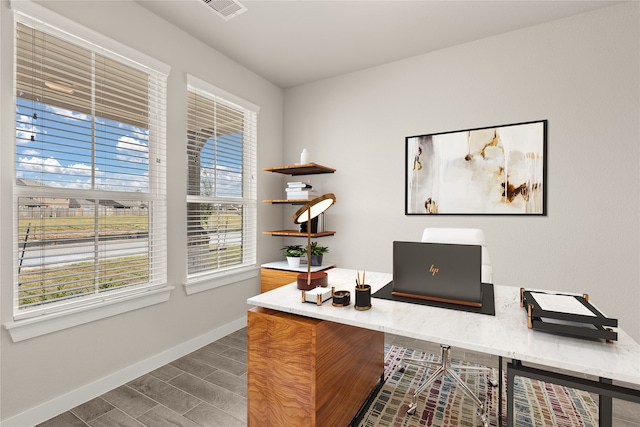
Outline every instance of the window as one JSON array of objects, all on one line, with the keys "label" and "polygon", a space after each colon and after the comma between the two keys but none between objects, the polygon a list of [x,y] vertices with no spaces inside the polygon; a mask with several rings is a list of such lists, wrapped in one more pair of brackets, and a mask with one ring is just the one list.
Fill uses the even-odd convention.
[{"label": "window", "polygon": [[[64,30],[17,10],[15,47],[16,128],[14,201],[15,233],[14,320],[71,310],[147,293],[152,294],[166,285],[166,212],[165,155],[166,78],[169,68],[56,16]],[[76,27],[83,38],[70,35]],[[159,65],[159,72],[144,62]],[[129,53],[138,57],[132,59],[124,58]],[[103,41],[109,47],[97,47]],[[37,6],[19,5],[28,9]]]},{"label": "window", "polygon": [[213,277],[231,274],[256,265],[256,206],[257,202],[256,187],[257,107],[193,77],[188,75],[187,135],[187,243],[188,283]]}]

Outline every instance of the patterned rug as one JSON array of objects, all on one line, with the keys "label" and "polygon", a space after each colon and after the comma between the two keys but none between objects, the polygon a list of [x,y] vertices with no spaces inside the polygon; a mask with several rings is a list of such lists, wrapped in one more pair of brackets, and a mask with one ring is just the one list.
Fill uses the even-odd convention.
[{"label": "patterned rug", "polygon": [[[473,427],[483,425],[472,400],[466,397],[450,378],[441,378],[435,381],[429,390],[424,391],[419,395],[415,414],[411,416],[406,414],[406,409],[415,391],[435,368],[430,369],[413,365],[407,366],[404,373],[397,372],[401,365],[400,358],[405,357],[437,361],[439,356],[391,345],[385,345],[385,383],[359,424],[359,427],[408,427],[429,426],[440,427],[463,426]],[[514,389],[515,405],[515,425],[519,427],[598,427],[598,406],[587,392],[516,376]],[[486,375],[471,374],[467,375],[461,374],[462,378],[473,392],[488,406],[489,422],[491,426],[497,426],[498,387],[488,386]],[[503,425],[506,425],[506,373],[503,371]],[[452,359],[452,364],[461,364],[459,360]],[[497,378],[497,367],[494,371],[494,378]]]}]

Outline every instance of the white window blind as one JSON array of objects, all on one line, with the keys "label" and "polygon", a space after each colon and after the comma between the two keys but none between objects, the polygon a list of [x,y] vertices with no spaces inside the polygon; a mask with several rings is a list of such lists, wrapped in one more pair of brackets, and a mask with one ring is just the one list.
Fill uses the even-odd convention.
[{"label": "white window blind", "polygon": [[94,41],[76,37],[71,33],[20,13],[16,13],[16,55],[15,60],[16,124],[14,206],[15,218],[15,319],[59,311],[143,292],[166,284],[166,177],[165,173],[166,107],[166,73],[154,70],[140,61],[126,58],[116,51],[100,47]]},{"label": "white window blind", "polygon": [[[220,275],[256,265],[256,211],[257,203],[256,180],[257,124],[257,108],[189,75],[188,79],[187,132],[187,242],[188,282]],[[248,106],[240,105],[238,101]]]}]

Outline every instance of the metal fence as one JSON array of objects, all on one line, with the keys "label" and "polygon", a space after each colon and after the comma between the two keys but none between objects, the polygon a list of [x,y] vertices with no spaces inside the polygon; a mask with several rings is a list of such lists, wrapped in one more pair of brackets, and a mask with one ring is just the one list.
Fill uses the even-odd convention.
[{"label": "metal fence", "polygon": [[[20,219],[38,218],[47,217],[55,218],[56,217],[73,217],[94,216],[94,209],[90,208],[74,208],[52,207],[27,207],[21,206],[18,211]],[[148,209],[141,207],[133,207],[121,208],[100,206],[100,215],[112,216],[123,215],[148,215]]]}]

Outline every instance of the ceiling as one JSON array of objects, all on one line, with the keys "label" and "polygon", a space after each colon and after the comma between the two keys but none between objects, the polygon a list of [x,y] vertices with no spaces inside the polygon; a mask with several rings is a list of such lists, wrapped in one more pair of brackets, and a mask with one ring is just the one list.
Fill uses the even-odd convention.
[{"label": "ceiling", "polygon": [[621,2],[608,0],[600,1],[502,0],[498,1],[374,0],[292,0],[282,1],[260,0],[239,0],[248,10],[227,21],[220,17],[202,0],[135,0],[142,6],[281,88],[287,88],[329,77],[359,70],[464,43],[612,5]]}]

